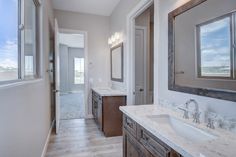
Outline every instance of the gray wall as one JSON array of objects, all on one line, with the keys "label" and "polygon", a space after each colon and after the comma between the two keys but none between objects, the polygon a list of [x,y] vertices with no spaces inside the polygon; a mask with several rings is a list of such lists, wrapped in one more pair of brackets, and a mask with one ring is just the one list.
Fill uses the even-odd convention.
[{"label": "gray wall", "polygon": [[175,23],[176,45],[175,43],[176,53],[175,59],[176,67],[176,71],[184,71],[186,74],[180,74],[176,75],[176,84],[181,85],[193,87],[199,87],[203,88],[207,87],[210,88],[225,89],[232,90],[236,91],[236,81],[232,80],[200,79],[197,77],[197,73],[196,69],[197,63],[196,55],[197,53],[195,49],[196,38],[195,33],[196,29],[196,25],[197,25],[215,18],[219,17],[228,13],[235,9],[236,4],[236,0],[225,0],[224,4],[228,4],[222,7],[222,0],[209,0],[203,3],[199,6],[192,9],[177,17]]},{"label": "gray wall", "polygon": [[73,48],[66,46],[68,45],[60,44],[60,84],[61,92],[64,93],[72,91],[84,90],[84,85],[78,85],[74,84],[74,59],[75,57],[80,58],[84,58],[84,49],[82,48]]},{"label": "gray wall", "polygon": [[167,100],[172,103],[182,104],[188,99],[192,98],[196,99],[199,103],[202,110],[206,109],[210,109],[220,114],[230,116],[236,118],[236,103],[234,102],[227,101],[211,98],[194,95],[177,92],[172,91],[168,90],[168,13],[180,6],[189,0],[169,0],[161,1],[155,0],[155,23],[160,23],[155,25],[155,71],[154,69],[155,75],[155,80],[159,82],[155,86],[155,101],[156,105],[160,100]]},{"label": "gray wall", "polygon": [[[126,36],[127,22],[127,16],[132,9],[137,5],[140,0],[120,0],[120,1],[112,13],[109,20],[110,24],[110,36],[114,34],[116,32],[121,32],[124,34],[124,38]],[[126,77],[127,70],[126,72],[127,66],[126,60],[127,56],[127,53],[125,49],[124,50],[124,82],[121,83],[119,82],[112,81],[112,86],[115,88],[124,90],[125,88],[126,90],[127,80],[127,75]],[[126,41],[124,41],[124,48],[126,44]]]},{"label": "gray wall", "polygon": [[[50,1],[43,0],[43,14],[42,18],[43,22],[43,26],[42,30],[44,34],[43,33],[42,54],[42,72],[43,78],[34,82],[2,88],[0,88],[0,130],[0,157],[40,157],[49,131],[50,125],[50,108],[49,77],[46,71],[48,64],[48,58],[50,49],[49,42],[49,25],[52,24],[53,26],[53,16]],[[50,19],[51,23],[48,23]]]},{"label": "gray wall", "polygon": [[[54,12],[55,16],[58,20],[58,23],[60,28],[76,30],[85,31],[88,33],[88,79],[90,83],[89,86],[107,86],[110,79],[109,70],[110,65],[109,64],[110,57],[109,52],[109,47],[107,42],[109,37],[109,17],[105,16],[100,16],[88,14],[79,13],[64,11],[55,10]],[[88,105],[89,103],[88,109],[90,115],[91,113],[91,99],[88,99]],[[87,95],[90,93],[84,93]]]},{"label": "gray wall", "polygon": [[59,45],[60,57],[60,87],[61,92],[67,92],[69,91],[68,76],[68,46],[61,44]]}]

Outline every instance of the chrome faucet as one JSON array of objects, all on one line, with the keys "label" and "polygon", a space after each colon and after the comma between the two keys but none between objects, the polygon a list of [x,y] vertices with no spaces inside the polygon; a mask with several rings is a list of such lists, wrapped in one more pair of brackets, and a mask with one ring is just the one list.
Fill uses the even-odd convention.
[{"label": "chrome faucet", "polygon": [[196,123],[200,123],[200,115],[201,113],[199,111],[199,106],[197,102],[195,101],[197,100],[192,99],[188,100],[185,104],[185,108],[181,108],[179,107],[180,110],[184,111],[184,113],[183,118],[188,119],[189,119],[189,104],[194,103],[195,105],[195,109],[193,115],[193,122]]},{"label": "chrome faucet", "polygon": [[193,122],[198,123],[200,123],[200,115],[201,113],[199,111],[199,106],[196,100],[192,99],[189,100],[185,103],[186,107],[186,109],[188,109],[190,104],[193,103],[195,104],[195,109],[193,115]]}]

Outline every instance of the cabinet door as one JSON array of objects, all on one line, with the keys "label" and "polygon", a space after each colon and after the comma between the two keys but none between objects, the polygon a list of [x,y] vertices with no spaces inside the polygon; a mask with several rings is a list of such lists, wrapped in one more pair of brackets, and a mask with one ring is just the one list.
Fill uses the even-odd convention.
[{"label": "cabinet door", "polygon": [[99,129],[102,131],[103,131],[103,105],[101,100],[99,100],[97,104],[97,119],[98,123],[97,121]]},{"label": "cabinet door", "polygon": [[152,157],[152,155],[140,144],[139,144],[137,140],[124,129],[123,136],[123,157]]},{"label": "cabinet door", "polygon": [[98,104],[96,100],[93,100],[92,105],[92,111],[94,118],[95,122],[97,122],[97,110]]},{"label": "cabinet door", "polygon": [[97,124],[98,119],[97,121],[97,111],[98,105],[97,96],[95,92],[92,92],[92,113],[95,121]]}]

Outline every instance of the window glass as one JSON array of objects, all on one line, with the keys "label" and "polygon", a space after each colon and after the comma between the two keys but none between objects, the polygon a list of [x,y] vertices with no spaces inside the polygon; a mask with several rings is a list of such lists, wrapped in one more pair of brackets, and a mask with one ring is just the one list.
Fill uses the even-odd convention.
[{"label": "window glass", "polygon": [[5,81],[14,80],[18,79],[18,55],[18,4],[18,0],[0,0],[0,52],[0,81]]},{"label": "window glass", "polygon": [[77,84],[84,84],[84,58],[74,58],[74,83]]},{"label": "window glass", "polygon": [[34,60],[33,56],[25,56],[25,76],[33,76],[34,74],[34,69],[33,64],[34,66]]},{"label": "window glass", "polygon": [[25,0],[25,21],[24,38],[25,36],[24,45],[24,51],[25,61],[24,59],[25,65],[25,78],[32,78],[35,76],[36,72],[35,73],[36,67],[36,62],[35,58],[36,54],[36,8],[34,3],[33,0]]},{"label": "window glass", "polygon": [[214,20],[213,22],[200,26],[199,34],[200,40],[200,69],[201,73],[200,75],[204,77],[231,77],[231,65],[232,65],[231,61],[232,57],[231,46],[231,18],[229,17],[225,17],[225,18],[218,20]]}]

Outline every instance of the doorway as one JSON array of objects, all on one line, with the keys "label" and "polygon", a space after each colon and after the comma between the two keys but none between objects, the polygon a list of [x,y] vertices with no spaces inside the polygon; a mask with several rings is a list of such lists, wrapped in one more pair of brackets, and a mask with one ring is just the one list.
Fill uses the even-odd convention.
[{"label": "doorway", "polygon": [[134,83],[135,81],[134,88],[134,103],[135,105],[146,104],[153,104],[154,99],[153,101],[154,94],[153,90],[154,80],[154,4],[153,4],[135,18],[135,36],[134,41],[135,39],[134,45],[135,43],[134,52],[134,74]]},{"label": "doorway", "polygon": [[85,113],[86,115],[85,108],[85,35],[82,33],[66,33],[60,31],[59,36],[59,55],[60,67],[59,65],[60,71],[60,120],[80,119],[85,118]]}]

